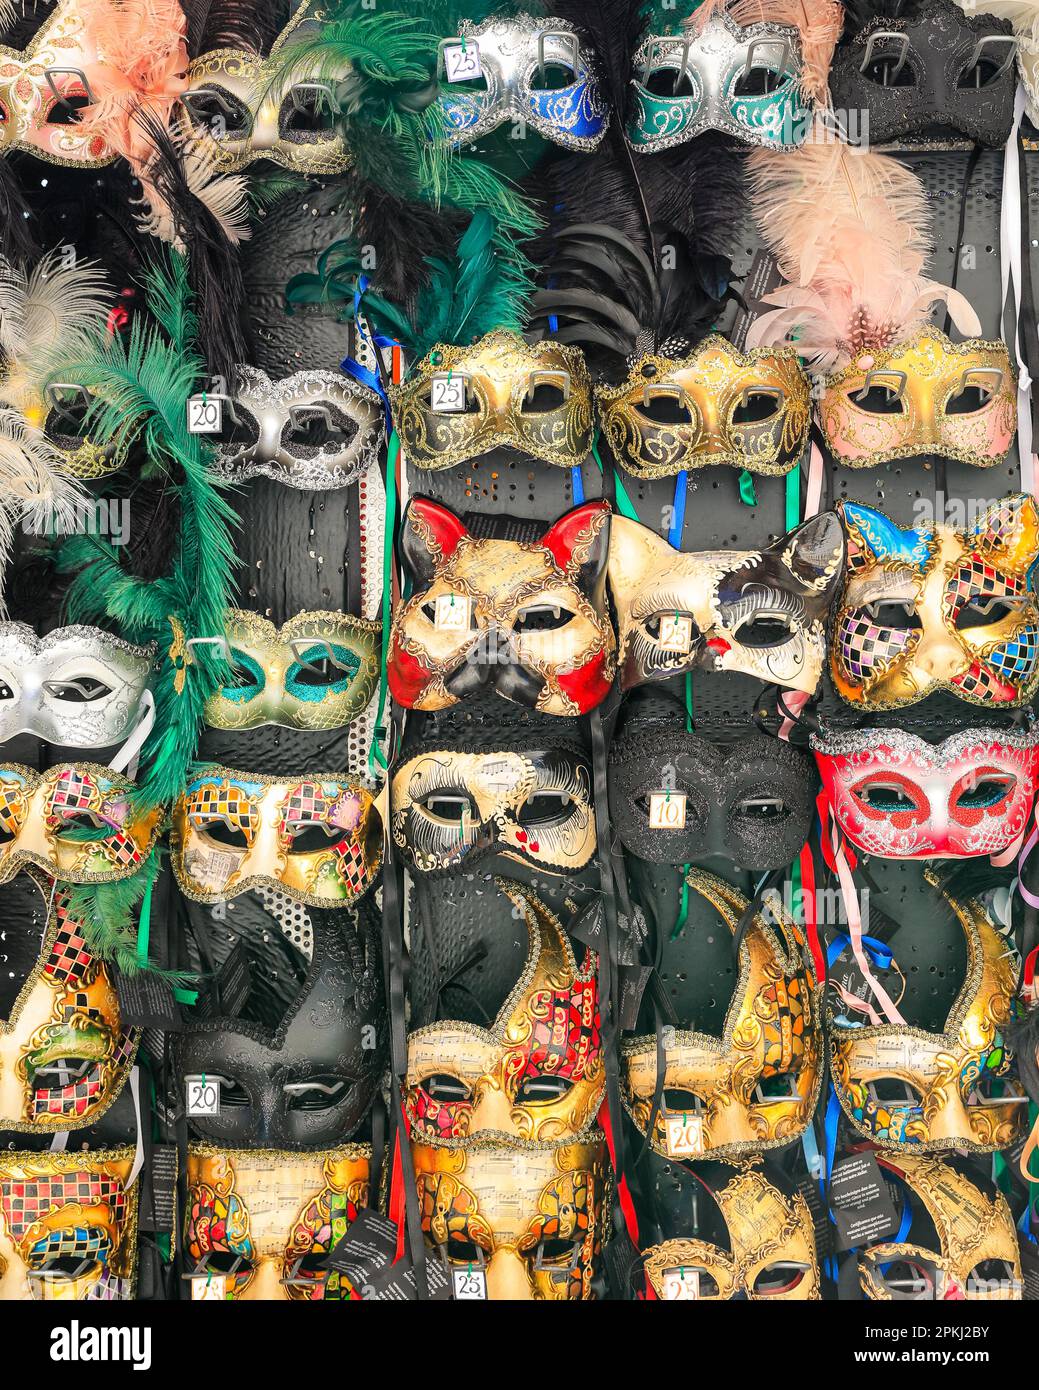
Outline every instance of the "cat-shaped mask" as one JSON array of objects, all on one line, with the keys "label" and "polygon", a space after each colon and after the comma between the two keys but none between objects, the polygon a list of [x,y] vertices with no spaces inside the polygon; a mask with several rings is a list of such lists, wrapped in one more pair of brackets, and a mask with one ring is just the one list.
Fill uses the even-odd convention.
[{"label": "cat-shaped mask", "polygon": [[1028,702],[1039,687],[1039,615],[1032,575],[1039,552],[1039,512],[1032,496],[1012,493],[991,506],[962,531],[936,523],[903,530],[879,512],[848,502],[839,507],[847,538],[848,576],[838,608],[831,650],[831,674],[838,693],[849,703],[866,710],[886,710],[912,705],[939,688],[973,704],[1019,706]]},{"label": "cat-shaped mask", "polygon": [[653,531],[627,518],[615,517],[611,529],[609,578],[617,615],[622,690],[695,670],[740,672],[779,686],[811,694],[818,685],[825,657],[825,622],[834,590],[843,571],[844,545],[837,516],[829,511],[810,519],[761,551],[679,552]]},{"label": "cat-shaped mask", "polygon": [[605,575],[609,549],[610,509],[604,501],[590,502],[571,510],[542,533],[539,524],[508,517],[461,517],[429,498],[413,497],[402,519],[399,553],[413,584],[413,595],[394,610],[388,659],[389,688],[404,708],[442,710],[489,687],[511,701],[554,715],[582,715],[599,704],[612,686],[615,670],[615,637],[605,607]]}]

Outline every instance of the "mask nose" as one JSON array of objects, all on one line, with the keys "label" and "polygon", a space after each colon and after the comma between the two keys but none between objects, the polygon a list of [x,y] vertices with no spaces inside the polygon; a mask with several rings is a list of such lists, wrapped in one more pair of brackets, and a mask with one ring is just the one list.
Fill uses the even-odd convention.
[{"label": "mask nose", "polygon": [[502,1090],[488,1083],[479,1087],[476,1094],[470,1120],[470,1134],[492,1130],[507,1133],[513,1133],[515,1128],[512,1118],[510,1102]]},{"label": "mask nose", "polygon": [[968,658],[953,636],[943,625],[936,631],[922,629],[916,651],[912,659],[913,663],[931,679],[946,683],[968,665]]},{"label": "mask nose", "polygon": [[277,145],[280,139],[279,124],[279,111],[277,106],[268,101],[263,103],[255,118],[250,136],[250,145],[254,151],[267,151]]},{"label": "mask nose", "polygon": [[525,1261],[513,1250],[505,1248],[496,1251],[487,1266],[486,1273],[488,1299],[498,1301],[533,1301],[533,1296],[527,1275]]}]

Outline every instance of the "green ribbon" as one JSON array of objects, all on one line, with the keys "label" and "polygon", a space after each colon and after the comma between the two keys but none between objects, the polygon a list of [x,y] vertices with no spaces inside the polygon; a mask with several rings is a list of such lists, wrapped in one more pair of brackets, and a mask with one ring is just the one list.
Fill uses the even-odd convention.
[{"label": "green ribbon", "polygon": [[757,501],[753,476],[748,470],[742,469],[739,478],[739,490],[741,502],[745,505],[752,507],[757,506]]},{"label": "green ribbon", "polygon": [[399,437],[394,429],[389,439],[386,473],[386,506],[384,544],[381,654],[379,700],[375,724],[376,731],[369,750],[369,771],[374,780],[378,780],[377,762],[384,772],[389,764],[379,743],[379,734],[385,710],[387,691],[388,646],[390,637],[392,588],[391,583],[391,571],[396,504],[396,464],[400,451]]},{"label": "green ribbon", "polygon": [[[676,920],[671,932],[670,939],[675,940],[684,928],[688,919],[689,901],[689,885],[686,879],[692,865],[688,863],[682,866],[682,880],[679,910]],[[693,699],[692,672],[687,672],[685,676],[684,691],[686,714],[686,724],[687,732],[693,732]]]},{"label": "green ribbon", "polygon": [[[639,516],[626,491],[619,476],[615,474],[616,499],[618,512],[624,516],[635,521],[640,521]],[[600,474],[604,474],[604,468],[597,447],[597,436],[593,441],[591,447],[592,454],[599,468]]]}]

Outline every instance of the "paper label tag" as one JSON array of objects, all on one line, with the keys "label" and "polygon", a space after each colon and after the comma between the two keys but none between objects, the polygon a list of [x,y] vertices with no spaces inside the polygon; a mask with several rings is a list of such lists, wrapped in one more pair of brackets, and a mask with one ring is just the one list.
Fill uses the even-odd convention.
[{"label": "paper label tag", "polygon": [[692,642],[692,618],[678,613],[660,617],[658,645],[661,649],[686,654],[690,649]]},{"label": "paper label tag", "polygon": [[220,1078],[203,1076],[185,1076],[185,1096],[186,1112],[188,1116],[218,1116],[220,1112]]},{"label": "paper label tag", "polygon": [[463,412],[466,407],[466,377],[449,373],[435,376],[431,379],[431,409],[437,413],[454,413]]},{"label": "paper label tag", "polygon": [[178,1165],[176,1145],[170,1144],[154,1144],[151,1151],[151,1162],[147,1170],[148,1180],[142,1187],[139,1216],[139,1224],[143,1230],[159,1233],[171,1233],[176,1227],[176,1186]]},{"label": "paper label tag", "polygon": [[650,793],[649,810],[649,823],[651,829],[674,830],[684,829],[686,824],[686,808],[687,798],[685,793],[677,792],[660,791]]},{"label": "paper label tag", "polygon": [[446,80],[451,84],[480,77],[482,72],[478,41],[471,39],[465,42],[445,46],[443,50],[444,67]]},{"label": "paper label tag", "polygon": [[141,1027],[156,1028],[169,1032],[183,1031],[183,1024],[171,982],[154,972],[143,972],[130,976],[119,972],[116,976],[116,988],[120,1004],[121,1017],[124,1023]]},{"label": "paper label tag", "polygon": [[203,1274],[191,1278],[191,1295],[192,1301],[223,1301],[226,1297],[226,1276],[214,1274]]},{"label": "paper label tag", "polygon": [[847,1250],[875,1242],[898,1231],[899,1218],[889,1190],[876,1159],[870,1152],[840,1157],[832,1167],[829,1194],[835,1222],[838,1249]]},{"label": "paper label tag", "polygon": [[452,1281],[453,1297],[457,1300],[487,1300],[486,1273],[481,1269],[452,1269]]},{"label": "paper label tag", "polygon": [[437,597],[435,605],[434,625],[438,630],[452,632],[466,632],[469,627],[469,598],[455,594],[445,594]]},{"label": "paper label tag", "polygon": [[662,1283],[662,1296],[665,1301],[683,1301],[699,1299],[699,1271],[681,1268],[675,1268],[664,1271]]},{"label": "paper label tag", "polygon": [[666,1115],[666,1146],[669,1156],[676,1157],[697,1156],[703,1154],[703,1122],[700,1116],[693,1114]]},{"label": "paper label tag", "polygon": [[187,403],[187,422],[189,432],[195,434],[210,434],[219,433],[222,428],[222,420],[223,400],[219,397],[213,397],[204,394],[191,397]]}]

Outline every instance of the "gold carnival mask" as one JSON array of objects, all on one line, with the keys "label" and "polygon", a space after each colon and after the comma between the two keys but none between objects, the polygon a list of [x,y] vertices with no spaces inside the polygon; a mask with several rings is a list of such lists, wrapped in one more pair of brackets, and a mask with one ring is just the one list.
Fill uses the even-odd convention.
[{"label": "gold carnival mask", "polygon": [[369,1200],[371,1146],[354,1144],[323,1152],[282,1152],[267,1150],[227,1150],[201,1145],[190,1145],[187,1160],[187,1199],[184,1225],[185,1277],[190,1282],[192,1298],[240,1301],[339,1301],[349,1299],[352,1286],[339,1272],[328,1268],[328,1254]]},{"label": "gold carnival mask", "polygon": [[[885,1153],[879,1158],[883,1169],[903,1182],[931,1220],[939,1245],[935,1251],[930,1230],[926,1246],[908,1240],[884,1241],[858,1252],[859,1283],[866,1298],[873,1301],[922,1300],[1021,1301],[1022,1277],[1017,1231],[1005,1198],[997,1190],[988,1195],[948,1162],[927,1154]],[[915,1233],[911,1224],[907,1236]]]},{"label": "gold carnival mask", "polygon": [[135,1155],[133,1146],[109,1151],[16,1153],[0,1150],[0,1301],[48,1300],[75,1301],[109,1301],[133,1299],[136,1290],[138,1182],[128,1186]]},{"label": "gold carnival mask", "polygon": [[101,882],[127,878],[140,868],[158,835],[163,814],[160,808],[141,813],[132,806],[133,784],[104,767],[88,763],[58,765],[43,774],[18,764],[0,765],[0,884],[8,882],[25,864],[35,864],[56,878],[75,883]]},{"label": "gold carnival mask", "polygon": [[267,619],[248,611],[228,610],[225,629],[234,677],[207,700],[204,713],[208,726],[228,730],[242,730],[268,725],[300,729],[335,729],[347,724],[366,708],[376,689],[380,665],[379,640],[382,624],[336,611],[300,612],[279,628]]},{"label": "gold carnival mask", "polygon": [[117,993],[108,967],[90,954],[78,925],[66,913],[66,896],[40,871],[31,867],[24,876],[41,897],[44,912],[53,895],[53,905],[37,965],[29,975],[5,1018],[0,1018],[0,1130],[42,1132],[79,1129],[95,1122],[121,1093],[137,1051],[138,1031],[122,1027]]},{"label": "gold carnival mask", "polygon": [[1034,497],[1013,493],[995,503],[963,530],[931,523],[903,530],[878,511],[845,501],[838,508],[847,537],[847,579],[837,607],[830,648],[830,670],[835,687],[842,699],[864,710],[888,710],[914,704],[935,690],[945,690],[972,704],[1014,707],[1027,703],[1039,687],[1039,610],[1033,585],[1033,571],[1039,551],[1039,515]]},{"label": "gold carnival mask", "polygon": [[743,353],[718,334],[709,335],[683,360],[646,354],[630,368],[627,381],[617,386],[595,386],[595,403],[603,431],[617,462],[635,476],[655,478],[710,465],[726,465],[761,474],[786,474],[796,465],[807,446],[811,412],[810,387],[793,347],[759,348]]},{"label": "gold carnival mask", "polygon": [[[721,1212],[728,1234],[728,1248],[700,1238],[677,1237],[649,1247],[643,1253],[646,1276],[657,1299],[668,1301],[724,1301],[739,1297],[752,1301],[820,1301],[820,1276],[812,1215],[801,1192],[784,1193],[756,1165],[735,1166],[727,1182],[710,1185],[710,1193]],[[709,1200],[701,1190],[697,1201]]]},{"label": "gold carnival mask", "polygon": [[594,1122],[605,1088],[595,955],[587,951],[584,967],[578,968],[571,945],[557,918],[535,897],[524,895],[499,878],[496,882],[525,920],[531,945],[524,971],[489,1029],[458,1021],[436,1022],[411,1032],[408,1039],[408,1065],[405,1101],[412,1139],[456,1147],[471,1135],[486,1134],[541,1143],[575,1137],[587,1131]]},{"label": "gold carnival mask", "polygon": [[[918,1152],[963,1149],[986,1152],[1007,1148],[1024,1132],[1027,1109],[1002,1032],[1011,1016],[1017,972],[1004,941],[976,899],[961,902],[945,894],[964,932],[967,945],[967,975],[940,1034],[903,1024],[851,1025],[830,1011],[829,1027],[832,1082],[846,1116],[857,1133],[885,1148],[907,1148]],[[905,1100],[889,1100],[893,1083],[900,1087]]]},{"label": "gold carnival mask", "polygon": [[217,767],[194,776],[174,806],[170,856],[181,891],[196,902],[215,903],[262,885],[276,889],[309,906],[342,906],[358,900],[372,886],[382,858],[380,817],[371,792],[361,783],[342,774],[317,774],[296,778],[269,778]]},{"label": "gold carnival mask", "polygon": [[452,1270],[481,1270],[486,1280],[486,1297],[493,1301],[557,1301],[595,1298],[594,1283],[609,1225],[611,1181],[608,1155],[602,1132],[594,1132],[583,1140],[519,1147],[477,1138],[458,1148],[412,1145],[422,1228],[426,1241]]},{"label": "gold carnival mask", "polygon": [[[821,1036],[814,996],[815,981],[805,955],[800,930],[783,912],[770,910],[779,930],[757,912],[739,948],[739,971],[721,1038],[684,1030],[671,1030],[665,1035],[662,1092],[650,1142],[656,1152],[675,1158],[725,1158],[784,1145],[802,1135],[815,1109],[822,1078]],[[622,1043],[621,1083],[624,1103],[641,1133],[648,1129],[658,1083],[657,1038],[645,1035]],[[692,870],[685,881],[715,909],[733,934],[748,903],[740,892],[704,870]]]},{"label": "gold carnival mask", "polygon": [[421,469],[446,469],[503,446],[560,467],[578,467],[592,450],[591,382],[580,350],[548,339],[530,345],[519,334],[497,329],[471,346],[438,345],[412,370],[406,383],[388,388],[393,420],[409,463]]},{"label": "gold carnival mask", "polygon": [[908,340],[883,351],[862,355],[838,373],[827,378],[819,410],[820,424],[830,450],[841,464],[852,467],[873,467],[893,459],[936,454],[983,468],[1004,461],[1012,446],[1017,424],[1017,377],[1004,343],[972,339],[957,344],[931,325]]}]

